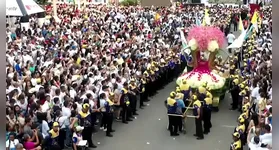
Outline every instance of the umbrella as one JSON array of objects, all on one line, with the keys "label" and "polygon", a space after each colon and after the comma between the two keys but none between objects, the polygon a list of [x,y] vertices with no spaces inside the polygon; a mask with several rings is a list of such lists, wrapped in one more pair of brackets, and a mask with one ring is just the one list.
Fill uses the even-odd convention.
[{"label": "umbrella", "polygon": [[7,1],[6,2],[6,15],[9,16],[22,16],[34,14],[46,11],[40,7],[37,3],[32,0],[9,0]]},{"label": "umbrella", "polygon": [[17,2],[17,0],[10,0],[6,1],[6,15],[9,16],[23,16],[23,15]]}]

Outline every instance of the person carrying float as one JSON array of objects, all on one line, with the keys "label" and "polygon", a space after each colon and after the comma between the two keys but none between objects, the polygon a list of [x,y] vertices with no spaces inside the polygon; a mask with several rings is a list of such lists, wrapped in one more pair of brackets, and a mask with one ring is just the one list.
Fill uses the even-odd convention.
[{"label": "person carrying float", "polygon": [[178,110],[178,104],[176,100],[175,101],[176,93],[174,92],[175,91],[171,92],[169,97],[167,99],[167,112],[169,120],[169,126],[170,136],[176,136],[180,135],[178,134],[178,130],[179,124],[181,121],[182,112]]},{"label": "person carrying float", "polygon": [[191,90],[189,83],[188,85],[186,79],[183,79],[182,82],[179,87],[181,91],[184,95],[183,98],[184,104],[188,106],[188,102],[190,101],[188,101],[190,98],[192,93]]}]

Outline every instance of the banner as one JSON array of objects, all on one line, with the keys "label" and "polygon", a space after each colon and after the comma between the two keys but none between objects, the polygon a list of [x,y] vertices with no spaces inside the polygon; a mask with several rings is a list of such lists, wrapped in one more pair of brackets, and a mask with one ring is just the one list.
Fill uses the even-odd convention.
[{"label": "banner", "polygon": [[10,1],[6,1],[6,16],[23,16],[23,15],[18,4],[16,0],[8,0]]}]

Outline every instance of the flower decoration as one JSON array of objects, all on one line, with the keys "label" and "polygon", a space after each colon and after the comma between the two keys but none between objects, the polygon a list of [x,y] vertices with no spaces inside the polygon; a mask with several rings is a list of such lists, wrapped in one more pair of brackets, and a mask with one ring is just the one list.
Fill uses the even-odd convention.
[{"label": "flower decoration", "polygon": [[192,28],[188,33],[188,35],[187,40],[189,41],[189,45],[190,45],[190,41],[193,39],[196,41],[197,45],[197,49],[201,50],[199,51],[204,51],[208,50],[209,43],[212,41],[216,41],[218,44],[219,49],[221,47],[222,47],[225,41],[224,37],[224,33],[222,31],[215,27],[209,26],[199,26]]},{"label": "flower decoration", "polygon": [[215,52],[218,48],[219,50],[219,46],[216,40],[212,40],[214,41],[209,42],[208,47],[208,51],[213,52]]},{"label": "flower decoration", "polygon": [[197,41],[195,39],[191,39],[189,42],[189,45],[192,51],[195,51],[198,47]]},{"label": "flower decoration", "polygon": [[193,88],[197,88],[201,86],[206,82],[207,82],[207,87],[213,90],[222,88],[225,84],[225,78],[224,78],[217,73],[219,72],[215,71],[211,72],[210,70],[194,70],[188,73],[186,72],[184,73],[178,78],[177,83],[179,86],[182,82],[182,79],[186,79],[188,84]]}]

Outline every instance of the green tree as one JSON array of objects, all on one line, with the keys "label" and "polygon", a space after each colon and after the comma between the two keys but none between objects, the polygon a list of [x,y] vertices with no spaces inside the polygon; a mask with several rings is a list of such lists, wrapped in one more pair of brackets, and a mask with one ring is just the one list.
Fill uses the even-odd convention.
[{"label": "green tree", "polygon": [[138,0],[123,0],[120,4],[124,6],[135,6],[139,4]]}]

